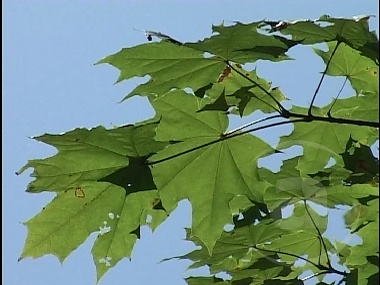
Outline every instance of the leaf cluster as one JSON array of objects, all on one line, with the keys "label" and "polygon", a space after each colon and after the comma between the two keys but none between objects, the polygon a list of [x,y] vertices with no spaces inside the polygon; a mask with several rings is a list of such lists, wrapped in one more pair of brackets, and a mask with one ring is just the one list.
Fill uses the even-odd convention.
[{"label": "leaf cluster", "polygon": [[[156,36],[159,40],[123,49],[100,60],[98,64],[110,64],[121,71],[116,82],[149,75],[149,80],[129,92],[123,100],[136,96],[145,96],[156,112],[155,117],[139,123],[108,129],[101,127],[86,129],[79,128],[60,135],[45,134],[34,139],[55,147],[59,151],[52,157],[30,160],[19,172],[32,167],[34,179],[26,190],[33,193],[46,191],[55,192],[57,196],[35,216],[25,223],[29,231],[20,259],[54,254],[61,262],[93,233],[98,234],[92,250],[98,280],[123,258],[129,258],[136,240],[140,237],[140,226],[147,225],[153,230],[162,223],[184,198],[192,204],[192,226],[187,231],[187,238],[201,248],[177,258],[193,260],[192,268],[209,265],[211,276],[186,278],[188,284],[300,284],[313,277],[323,284],[324,275],[335,274],[346,284],[370,284],[378,274],[378,162],[370,148],[378,138],[378,38],[368,27],[369,17],[335,18],[325,15],[316,20],[282,21],[263,21],[213,26],[213,36],[193,43],[182,43],[158,32],[147,32],[149,42]],[[311,48],[326,66],[311,99],[311,106],[284,107],[285,103],[305,94],[285,94],[268,79],[260,78],[258,70],[248,67],[260,60],[269,65],[291,60],[287,53],[294,47]],[[350,84],[353,92],[322,107],[313,106],[316,96],[332,96],[318,92],[326,76],[345,78],[344,84]],[[343,205],[349,208],[344,217],[346,230],[362,239],[362,244],[352,245],[343,237],[327,238],[328,217],[324,210],[333,211]],[[278,155],[293,146],[301,146],[304,153],[284,161],[279,172],[258,166],[261,158],[280,159]],[[270,145],[256,135],[256,131],[288,125],[294,126],[291,133],[281,137],[277,145]],[[262,118],[231,130],[230,121],[260,112]],[[230,277],[219,277],[223,271]],[[328,50],[319,48],[322,43]]]}]

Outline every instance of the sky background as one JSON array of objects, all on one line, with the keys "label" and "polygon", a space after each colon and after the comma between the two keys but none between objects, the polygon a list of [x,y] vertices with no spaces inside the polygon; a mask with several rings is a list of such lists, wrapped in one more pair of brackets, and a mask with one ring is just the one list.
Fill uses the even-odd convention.
[{"label": "sky background", "polygon": [[[339,17],[349,17],[362,14],[376,15],[371,21],[371,29],[378,31],[378,1],[337,0],[301,1],[194,1],[46,1],[2,1],[3,62],[2,71],[3,134],[2,191],[2,284],[11,285],[60,284],[95,284],[96,274],[90,251],[95,237],[95,233],[61,265],[55,257],[47,256],[36,259],[27,258],[17,263],[26,237],[26,228],[22,223],[37,214],[45,204],[53,198],[52,193],[30,194],[24,192],[30,179],[31,168],[19,177],[14,174],[30,159],[43,158],[56,153],[52,147],[33,141],[30,137],[47,133],[62,133],[81,126],[89,128],[101,125],[109,127],[140,121],[150,117],[154,114],[144,98],[135,97],[121,104],[117,103],[142,80],[134,80],[113,85],[118,75],[118,70],[108,65],[92,65],[102,58],[123,48],[147,42],[144,34],[133,29],[160,31],[180,41],[195,41],[211,35],[211,25],[234,21],[249,22],[265,19],[271,20],[317,18],[324,14]],[[188,261],[173,261],[156,264],[163,258],[188,252],[193,246],[184,240],[184,227],[190,225],[190,205],[183,201],[178,209],[153,235],[143,227],[142,240],[138,241],[132,255],[132,262],[125,259],[103,277],[98,284],[131,284],[135,285],[154,284],[187,284],[183,280]],[[296,49],[290,53],[301,60],[278,64],[255,63],[260,76],[268,78],[296,103],[307,105],[319,78],[317,74],[323,70],[322,61],[316,57],[310,58],[312,52]],[[339,80],[328,80],[321,91],[335,96],[340,88]],[[259,134],[270,143],[277,143],[277,135],[289,133],[290,128],[270,132]],[[318,104],[327,103],[330,99],[319,98]],[[275,169],[281,165],[272,160],[270,165]]]}]

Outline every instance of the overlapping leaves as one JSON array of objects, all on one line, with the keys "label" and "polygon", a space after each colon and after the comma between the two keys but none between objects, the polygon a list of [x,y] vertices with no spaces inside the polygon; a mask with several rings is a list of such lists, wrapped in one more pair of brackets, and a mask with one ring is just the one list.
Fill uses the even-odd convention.
[{"label": "overlapping leaves", "polygon": [[348,45],[352,48],[361,52],[365,56],[373,60],[378,63],[379,49],[378,37],[374,31],[369,31],[369,23],[368,25],[369,16],[358,16],[351,19],[345,18],[334,18],[327,15],[323,15],[319,19],[313,20],[282,21],[276,22],[267,21],[266,23],[272,26],[271,31],[279,31],[285,35],[290,35],[294,41],[301,41],[302,43],[307,45],[319,43],[327,43],[338,40]]},{"label": "overlapping leaves", "polygon": [[129,125],[122,127],[108,130],[103,127],[98,127],[90,130],[86,129],[76,129],[61,135],[54,135],[46,134],[33,139],[40,141],[53,146],[58,149],[58,154],[45,159],[30,160],[18,173],[21,173],[28,168],[32,167],[34,171],[31,176],[38,178],[28,185],[28,192],[55,191],[64,191],[71,187],[79,186],[82,182],[91,181],[96,181],[129,165],[129,161],[128,157],[143,157],[156,152],[165,147],[166,144],[162,142],[156,142],[154,139],[156,123],[138,126]]},{"label": "overlapping leaves", "polygon": [[[228,203],[237,195],[244,195],[252,200],[261,201],[263,184],[259,181],[255,163],[259,158],[274,152],[270,146],[252,135],[247,135],[236,138],[222,139],[228,123],[227,115],[223,112],[197,112],[202,106],[203,100],[180,91],[175,91],[153,100],[152,104],[161,119],[156,138],[165,141],[181,141],[178,143],[171,145],[151,158],[153,162],[183,153],[183,155],[153,165],[152,172],[162,200],[164,207],[168,209],[174,209],[179,201],[186,198],[190,200],[193,209],[192,234],[200,238],[211,253],[214,244],[222,232],[224,225],[232,222],[232,214]],[[245,145],[256,145],[248,155],[245,149]]]},{"label": "overlapping leaves", "polygon": [[[123,258],[130,256],[141,225],[147,224],[154,230],[182,199],[188,199],[192,206],[192,226],[186,237],[203,248],[181,257],[194,261],[192,268],[208,265],[213,275],[225,271],[231,275],[230,280],[213,277],[191,277],[186,280],[190,284],[303,284],[298,278],[305,270],[333,272],[328,253],[338,254],[340,262],[349,268],[350,274],[336,270],[350,284],[365,284],[378,273],[377,255],[378,219],[373,217],[377,212],[378,161],[369,148],[378,138],[377,130],[372,127],[328,122],[329,117],[378,122],[378,38],[368,27],[368,16],[352,19],[332,18],[325,15],[314,21],[277,22],[263,21],[246,24],[236,22],[230,26],[212,26],[215,35],[195,43],[173,42],[162,36],[162,41],[126,48],[99,61],[113,66],[121,71],[117,82],[135,77],[149,76],[148,82],[139,85],[124,98],[136,95],[147,96],[156,112],[156,119],[110,130],[100,127],[92,129],[76,129],[60,135],[45,134],[35,139],[55,147],[59,152],[51,157],[29,161],[19,172],[31,167],[35,178],[28,186],[28,192],[53,191],[57,195],[38,215],[26,222],[28,234],[21,258],[54,254],[62,261],[94,232],[98,235],[92,250],[98,279]],[[326,106],[309,108],[292,106],[291,113],[304,118],[303,122],[296,122],[290,134],[281,138],[277,148],[285,151],[296,144],[303,147],[303,155],[285,161],[279,172],[258,167],[258,160],[275,152],[273,148],[243,128],[228,134],[229,121],[228,114],[237,113],[243,117],[257,110],[267,113],[282,111],[280,104],[286,97],[266,79],[259,77],[256,69],[249,70],[242,64],[265,60],[269,63],[288,59],[287,51],[297,45],[307,45],[327,42],[328,51],[316,50],[327,66],[326,75],[347,77],[357,96],[337,100]],[[352,246],[337,242],[333,244],[322,236],[327,226],[327,217],[319,214],[309,203],[315,203],[331,209],[344,204],[351,207],[345,217],[347,228],[362,238],[363,244]],[[284,219],[281,211],[289,205],[295,207],[290,216]],[[234,224],[234,230],[227,232],[223,230],[226,224]],[[307,264],[298,268],[294,263],[301,258]],[[290,117],[280,112],[285,124]]]},{"label": "overlapping leaves", "polygon": [[[311,217],[322,234],[326,228],[327,217],[318,216],[310,207],[303,204],[297,203],[292,216],[282,220],[274,220],[259,212],[257,206],[242,214],[247,222],[235,221],[235,230],[224,232],[217,242],[213,253],[210,257],[204,247],[181,257],[194,261],[190,268],[194,269],[206,265],[210,266],[211,275],[226,271],[231,277],[231,284],[261,284],[267,282],[283,282],[283,284],[303,284],[296,278],[302,269],[293,266],[298,256],[307,255],[310,259],[320,256],[322,244]],[[197,245],[204,245],[199,240],[193,239]],[[307,206],[310,216],[305,212]],[[197,280],[196,276],[188,280]],[[315,263],[313,270],[318,270]]]},{"label": "overlapping leaves", "polygon": [[[134,244],[139,234],[139,226],[146,223],[146,216],[151,215],[150,225],[154,228],[165,219],[167,214],[163,210],[154,208],[159,200],[158,194],[148,167],[144,162],[146,157],[165,147],[167,143],[153,140],[158,121],[152,121],[136,126],[131,125],[109,130],[99,127],[91,130],[83,129],[77,129],[62,135],[45,135],[35,139],[54,146],[58,149],[58,153],[52,157],[41,160],[31,160],[23,169],[34,167],[33,176],[37,177],[28,187],[29,192],[54,191],[59,194],[41,212],[26,223],[28,230],[28,235],[21,258],[29,256],[38,257],[47,254],[54,254],[62,261],[76,248],[85,241],[90,234],[97,231],[98,237],[92,250],[99,278],[122,258],[130,256]],[[136,169],[140,175],[135,174]]]}]

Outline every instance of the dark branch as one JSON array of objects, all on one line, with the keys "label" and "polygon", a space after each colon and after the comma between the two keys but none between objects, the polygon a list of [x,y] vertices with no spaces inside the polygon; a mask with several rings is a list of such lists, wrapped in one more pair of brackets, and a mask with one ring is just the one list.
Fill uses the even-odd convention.
[{"label": "dark branch", "polygon": [[348,77],[346,77],[343,84],[338,93],[336,98],[334,100],[328,111],[327,115],[328,117],[332,117],[331,115],[331,111],[336,102],[340,95],[347,81]]},{"label": "dark branch", "polygon": [[316,273],[310,275],[301,279],[301,281],[305,281],[312,278],[317,276],[326,274],[331,273],[327,270],[323,271]]},{"label": "dark branch", "polygon": [[[308,123],[314,121],[323,121],[331,123],[346,124],[351,125],[366,126],[379,128],[379,122],[370,122],[358,120],[354,120],[339,118],[326,117],[312,116],[301,114],[293,113],[289,112],[289,118],[297,118],[299,119],[278,122],[254,128],[241,132],[236,132],[229,134],[228,133],[224,135],[222,134],[220,138],[214,140],[209,142],[192,148],[174,155],[169,156],[160,160],[147,162],[148,165],[152,165],[160,163],[183,155],[214,144],[225,140],[252,132],[268,128],[286,124],[299,122],[303,122]],[[274,118],[274,116],[269,118]]]},{"label": "dark branch", "polygon": [[341,42],[339,41],[337,41],[337,43],[326,65],[325,69],[323,73],[316,89],[313,95],[313,97],[308,110],[308,115],[310,116],[312,115],[311,110],[317,94],[318,94],[319,90],[321,86],[327,71],[331,61],[338,47]]},{"label": "dark branch", "polygon": [[225,133],[225,135],[230,135],[251,126],[265,121],[276,118],[280,118],[283,116],[279,115],[275,115],[271,116],[263,118],[250,122],[232,130]]},{"label": "dark branch", "polygon": [[284,252],[277,250],[272,250],[268,249],[260,248],[255,245],[254,244],[253,248],[264,251],[269,252],[278,253],[276,254],[281,254],[294,257],[298,259],[304,260],[304,261],[309,263],[315,267],[320,270],[324,270],[327,271],[330,269],[322,265],[317,264],[312,261],[308,260],[308,259],[301,256],[296,255],[291,253]]},{"label": "dark branch", "polygon": [[[286,121],[278,122],[258,127],[242,132],[236,132],[230,135],[223,135],[219,138],[209,142],[178,153],[164,158],[159,160],[148,162],[147,163],[148,165],[152,165],[164,162],[165,161],[170,160],[176,157],[182,156],[183,155],[200,149],[220,142],[228,139],[242,135],[255,131],[272,127],[291,123],[295,122],[300,120],[295,120],[291,121]],[[303,119],[299,119],[302,120],[303,122]]]},{"label": "dark branch", "polygon": [[313,224],[313,225],[317,232],[319,240],[320,240],[323,246],[323,248],[325,252],[326,257],[328,266],[329,269],[333,268],[330,261],[328,254],[328,251],[325,242],[324,243],[323,238],[321,233],[319,229],[315,223],[307,206],[306,200],[303,200],[306,211]]},{"label": "dark branch", "polygon": [[349,125],[366,126],[370,127],[379,128],[380,125],[379,122],[374,122],[366,121],[351,119],[338,118],[330,117],[324,117],[306,114],[299,114],[291,112],[289,112],[289,117],[287,118],[304,118],[305,123],[306,122],[317,121],[322,121],[332,123],[345,124]]}]

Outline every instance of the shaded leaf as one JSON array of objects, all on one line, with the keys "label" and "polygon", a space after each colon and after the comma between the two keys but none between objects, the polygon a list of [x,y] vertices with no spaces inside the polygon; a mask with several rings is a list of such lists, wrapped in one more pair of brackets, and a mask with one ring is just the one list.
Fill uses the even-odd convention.
[{"label": "shaded leaf", "polygon": [[113,173],[118,170],[126,167],[129,163],[128,157],[142,157],[153,153],[165,147],[166,143],[154,141],[156,122],[145,125],[135,126],[129,125],[108,130],[103,127],[98,127],[90,130],[86,129],[78,129],[59,135],[53,135],[47,134],[34,138],[37,140],[53,146],[58,149],[58,153],[54,156],[43,159],[30,160],[19,172],[19,174],[31,166],[34,170],[31,176],[37,178],[29,184],[27,190],[29,192],[54,191],[63,191],[71,187],[75,187],[86,181],[95,181]]},{"label": "shaded leaf", "polygon": [[261,22],[255,22],[248,24],[237,22],[231,26],[217,25],[219,26],[213,26],[213,32],[218,34],[211,37],[195,43],[188,43],[186,46],[216,55],[224,59],[238,63],[244,63],[253,62],[260,59],[275,61],[279,61],[288,59],[286,52],[293,46],[298,43],[278,36],[266,35],[258,31],[258,27]]},{"label": "shaded leaf", "polygon": [[313,20],[299,20],[291,22],[286,21],[274,22],[266,22],[272,26],[272,31],[279,31],[285,35],[291,35],[293,40],[302,42],[302,44],[314,44],[339,40],[353,48],[360,51],[362,54],[371,59],[378,62],[379,48],[378,38],[374,31],[369,31],[369,26],[368,21],[371,16],[359,16],[351,18],[341,18],[331,17],[327,15],[322,15],[319,19]]},{"label": "shaded leaf", "polygon": [[[347,141],[351,138],[365,145],[371,145],[375,142],[377,134],[374,128],[352,125],[348,126],[343,124],[334,124],[329,122],[319,121],[310,122],[299,122],[294,125],[294,129],[290,135],[281,137],[280,142],[277,149],[284,149],[294,145],[299,145],[303,147],[303,156],[298,160],[298,164],[296,168],[305,174],[310,174],[315,173],[323,169],[327,164],[331,158],[339,160],[339,154],[345,152]],[[312,111],[314,115],[327,116],[328,109],[314,107]],[[293,107],[292,111],[306,114],[307,110],[303,108]]]}]

